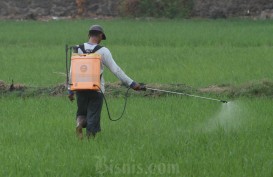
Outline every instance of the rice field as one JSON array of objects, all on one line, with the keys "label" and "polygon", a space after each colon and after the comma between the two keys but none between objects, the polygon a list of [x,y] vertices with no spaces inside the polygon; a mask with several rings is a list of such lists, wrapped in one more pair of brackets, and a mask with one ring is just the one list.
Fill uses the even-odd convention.
[{"label": "rice field", "polygon": [[[272,95],[260,97],[241,97],[231,98],[226,95],[216,94],[204,95],[231,101],[226,104],[190,97],[171,95],[155,97],[132,95],[128,98],[128,103],[124,117],[118,123],[108,120],[105,104],[102,113],[102,132],[93,141],[79,141],[75,135],[75,119],[76,103],[69,102],[65,93],[59,96],[18,97],[14,94],[7,94],[1,91],[0,100],[1,133],[0,138],[0,176],[52,176],[113,177],[141,176],[197,177],[201,176],[268,177],[273,176],[273,150]],[[101,24],[104,28],[108,39],[101,44],[110,49],[115,60],[130,77],[139,82],[154,84],[184,84],[195,88],[206,87],[212,85],[239,85],[255,81],[267,80],[272,82],[273,26],[272,21],[258,21],[233,19],[227,20],[116,20],[81,20],[40,22],[34,21],[0,21],[0,79],[8,83],[14,82],[34,87],[51,86],[65,82],[65,77],[59,74],[65,72],[65,44],[73,45],[85,42],[87,38],[87,30],[91,24]],[[117,117],[122,111],[124,101],[122,97],[106,95],[112,116]],[[104,78],[111,83],[118,81],[106,68]]]}]

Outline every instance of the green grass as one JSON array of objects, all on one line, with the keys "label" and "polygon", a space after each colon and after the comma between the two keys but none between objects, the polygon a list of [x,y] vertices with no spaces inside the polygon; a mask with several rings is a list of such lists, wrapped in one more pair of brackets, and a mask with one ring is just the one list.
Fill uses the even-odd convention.
[{"label": "green grass", "polygon": [[[239,98],[227,104],[223,104],[189,97],[166,96],[151,98],[153,97],[130,96],[124,119],[117,122],[109,122],[105,106],[102,113],[102,131],[94,141],[78,141],[75,136],[75,119],[76,103],[70,103],[65,96],[53,97],[46,96],[22,97],[1,95],[0,100],[1,129],[0,142],[0,176],[90,176],[117,177],[130,176],[156,176],[198,177],[202,176],[271,177],[273,173],[272,147],[273,143],[272,122],[272,98]],[[118,64],[125,70],[128,75],[137,81],[148,83],[182,83],[196,87],[218,84],[232,84],[236,85],[264,79],[272,80],[273,26],[271,21],[232,20],[184,20],[178,21],[164,20],[140,21],[126,20],[79,20],[77,21],[54,21],[46,22],[24,21],[0,21],[1,30],[0,37],[0,79],[9,82],[12,78],[17,83],[35,86],[49,86],[64,82],[65,78],[53,72],[65,72],[64,45],[83,43],[86,39],[86,32],[90,24],[99,23],[105,28],[107,39],[103,44],[109,48]],[[123,99],[107,96],[112,116],[117,117],[122,111]],[[109,71],[105,70],[105,81],[113,82],[117,80]]]},{"label": "green grass", "polygon": [[[149,176],[263,176],[272,176],[272,118],[272,100],[264,99],[241,99],[229,104],[236,104],[239,110],[235,113],[236,109],[229,110],[228,106],[200,100],[185,98],[179,98],[170,96],[154,99],[130,98],[125,116],[120,122],[110,122],[107,118],[105,108],[103,112],[102,126],[103,130],[96,140],[88,142],[86,139],[81,142],[76,139],[74,133],[74,117],[75,105],[68,102],[66,98],[52,97],[33,98],[24,100],[16,98],[5,99],[0,101],[1,113],[1,154],[2,163],[0,176],[99,176],[100,172],[102,176],[144,176],[146,170]],[[110,98],[109,102],[113,115],[117,116],[121,111],[122,100]],[[213,127],[211,121],[217,122],[217,119],[226,119],[225,124],[217,124]],[[137,166],[141,167],[142,171],[133,169]],[[150,169],[149,166],[155,166],[155,169]],[[222,110],[218,115],[217,111]],[[208,125],[210,129],[207,131]]]},{"label": "green grass", "polygon": [[[118,64],[124,69],[129,76],[138,81],[149,83],[183,83],[197,87],[215,84],[239,84],[253,80],[270,79],[273,73],[271,68],[272,64],[272,50],[273,26],[270,21],[230,20],[226,21],[222,20],[217,21],[203,20],[165,21],[130,21],[126,20],[100,21],[82,20],[84,21],[57,21],[43,22],[21,21],[16,22],[12,21],[0,21],[2,32],[0,33],[1,73],[1,79],[7,81],[13,79],[17,82],[24,83],[30,85],[53,85],[57,83],[63,82],[64,78],[53,72],[65,72],[65,63],[64,45],[68,44],[72,45],[82,43],[87,40],[87,30],[91,24],[98,23],[104,26],[108,39],[102,44],[109,48]],[[107,80],[112,81],[117,80],[106,70],[105,75]]]}]

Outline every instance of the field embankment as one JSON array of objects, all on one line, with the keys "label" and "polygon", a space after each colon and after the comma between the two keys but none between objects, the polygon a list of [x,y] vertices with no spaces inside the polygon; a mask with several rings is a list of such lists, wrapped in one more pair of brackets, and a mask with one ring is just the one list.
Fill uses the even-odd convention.
[{"label": "field embankment", "polygon": [[[273,98],[273,81],[264,80],[260,81],[245,83],[239,86],[231,85],[211,85],[207,87],[199,88],[194,88],[190,86],[183,84],[148,84],[145,86],[152,88],[178,92],[190,94],[196,94],[203,95],[205,94],[210,95],[214,95],[220,97],[227,97],[233,99],[240,97],[264,97]],[[0,92],[3,96],[14,95],[14,94],[20,97],[51,96],[59,96],[66,95],[67,91],[66,84],[59,84],[55,86],[47,87],[35,87],[27,86],[23,84],[8,84],[0,80]],[[126,90],[124,86],[120,83],[106,83],[106,94],[110,96],[117,96],[124,95]],[[146,90],[148,91],[133,92],[130,94],[135,95],[139,95],[147,97],[154,97],[167,95],[168,93]]]}]

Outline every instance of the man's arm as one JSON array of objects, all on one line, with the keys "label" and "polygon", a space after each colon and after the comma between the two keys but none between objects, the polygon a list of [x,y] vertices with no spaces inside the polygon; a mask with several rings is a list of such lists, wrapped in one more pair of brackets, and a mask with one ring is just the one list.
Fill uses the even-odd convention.
[{"label": "man's arm", "polygon": [[120,80],[125,84],[128,86],[134,86],[139,85],[137,83],[133,81],[130,77],[127,76],[124,72],[116,63],[112,57],[111,53],[107,48],[103,47],[97,52],[100,53],[102,56],[102,61],[105,66]]}]

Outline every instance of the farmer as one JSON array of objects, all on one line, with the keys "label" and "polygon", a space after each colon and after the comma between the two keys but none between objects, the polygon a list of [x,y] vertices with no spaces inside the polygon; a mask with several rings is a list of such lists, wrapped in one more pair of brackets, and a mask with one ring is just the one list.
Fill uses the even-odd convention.
[{"label": "farmer", "polygon": [[[76,123],[77,121],[76,132],[77,136],[81,139],[83,138],[82,129],[86,127],[86,133],[88,138],[92,137],[94,138],[96,134],[101,131],[100,123],[100,119],[103,102],[103,96],[100,91],[88,90],[81,90],[76,92],[77,104]],[[102,47],[99,45],[102,40],[106,40],[106,36],[102,27],[98,25],[94,25],[90,27],[88,35],[89,39],[88,42],[78,46],[76,51],[78,54],[89,53],[93,51],[91,50],[96,50],[95,54],[96,53],[101,55],[101,89],[103,93],[105,91],[104,84],[104,79],[102,76],[103,71],[105,66],[110,69],[111,72],[120,80],[125,84],[135,90],[141,90],[141,85],[134,81],[124,73],[122,69],[118,66],[112,57],[111,53],[108,48]],[[72,102],[74,99],[74,92],[68,89],[68,97]]]}]

